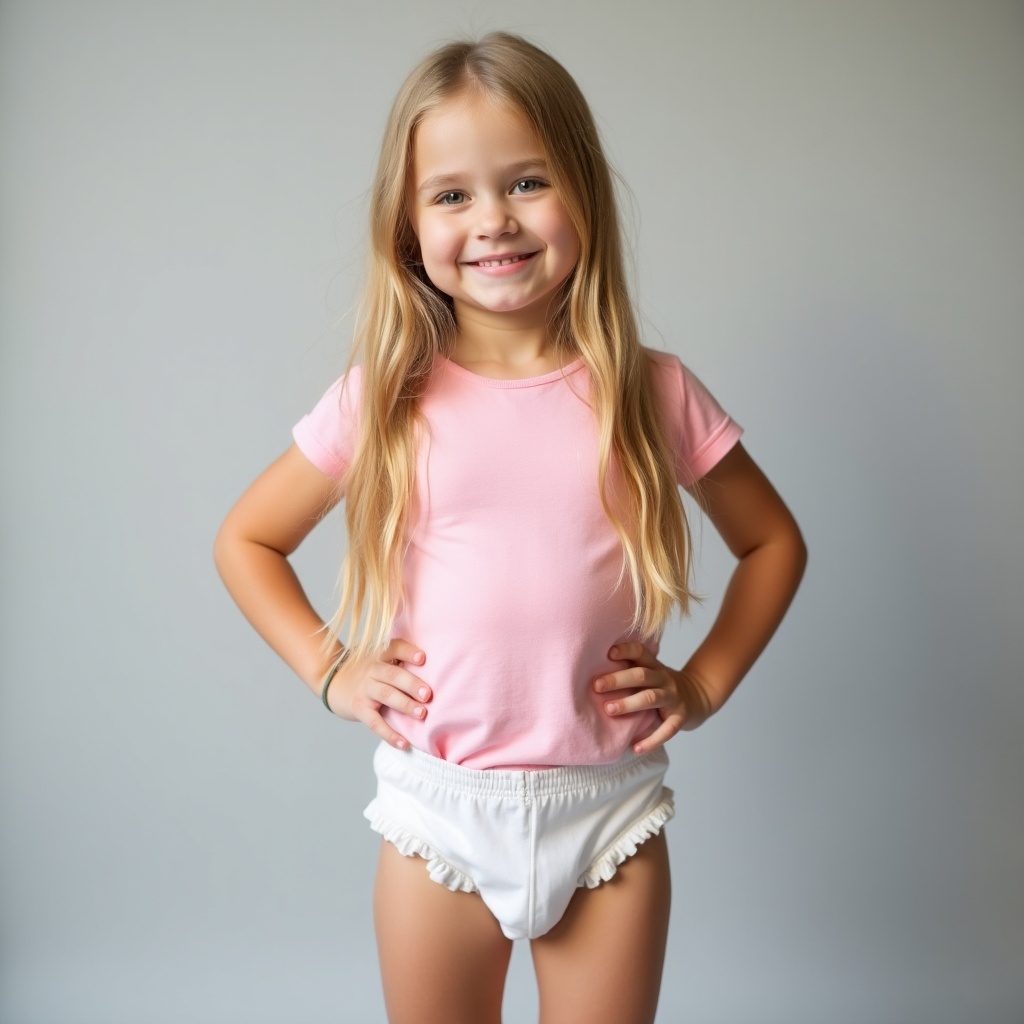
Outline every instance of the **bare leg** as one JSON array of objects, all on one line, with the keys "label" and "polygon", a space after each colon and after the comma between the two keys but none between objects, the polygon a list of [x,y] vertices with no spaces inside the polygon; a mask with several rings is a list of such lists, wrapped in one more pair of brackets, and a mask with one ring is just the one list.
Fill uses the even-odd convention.
[{"label": "bare leg", "polygon": [[652,1024],[655,1018],[666,946],[671,895],[669,861],[663,833],[641,844],[636,854],[621,865],[613,878],[594,889],[578,888],[562,920],[545,935],[532,941],[531,948],[540,991],[540,1024]]},{"label": "bare leg", "polygon": [[390,1024],[500,1024],[502,997],[512,946],[477,893],[453,892],[430,879],[423,859],[403,856],[388,842],[382,841],[374,894],[374,913],[385,1000]]}]

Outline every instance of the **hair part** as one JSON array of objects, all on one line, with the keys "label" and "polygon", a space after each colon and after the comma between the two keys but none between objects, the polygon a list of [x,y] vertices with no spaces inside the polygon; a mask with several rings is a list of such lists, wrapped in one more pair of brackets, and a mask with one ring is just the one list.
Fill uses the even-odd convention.
[{"label": "hair part", "polygon": [[344,485],[349,546],[340,579],[341,603],[328,628],[331,641],[349,624],[349,645],[355,657],[371,657],[388,645],[392,623],[403,596],[401,573],[412,511],[419,422],[417,400],[427,386],[437,355],[450,353],[457,331],[451,299],[431,284],[418,260],[418,247],[408,208],[409,175],[417,126],[430,111],[470,89],[494,98],[525,117],[543,146],[553,184],[579,237],[580,259],[553,302],[548,341],[557,353],[581,357],[590,372],[590,398],[599,437],[598,485],[604,507],[623,543],[623,574],[634,596],[634,628],[647,638],[657,633],[675,608],[685,613],[693,596],[689,586],[690,539],[669,447],[660,418],[626,280],[612,176],[587,102],[570,74],[551,56],[518,36],[496,31],[477,42],[453,42],[433,52],[416,67],[401,87],[387,119],[370,205],[370,249],[367,278],[350,364],[362,361],[362,394],[359,439]]}]

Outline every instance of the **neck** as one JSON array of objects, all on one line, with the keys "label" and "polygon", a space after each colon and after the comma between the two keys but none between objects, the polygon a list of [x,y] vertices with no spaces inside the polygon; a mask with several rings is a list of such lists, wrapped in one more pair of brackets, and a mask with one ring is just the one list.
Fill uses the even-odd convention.
[{"label": "neck", "polygon": [[546,317],[527,316],[519,317],[513,314],[496,315],[485,311],[456,307],[456,317],[458,326],[452,360],[458,364],[486,376],[510,378],[538,376],[561,367],[562,363],[549,344],[549,335]]}]

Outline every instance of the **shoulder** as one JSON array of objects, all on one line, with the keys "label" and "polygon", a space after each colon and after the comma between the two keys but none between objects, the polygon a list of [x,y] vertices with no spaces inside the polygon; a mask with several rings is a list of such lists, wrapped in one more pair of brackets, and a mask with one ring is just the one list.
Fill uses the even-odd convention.
[{"label": "shoulder", "polygon": [[332,383],[310,412],[310,416],[322,422],[338,420],[346,421],[358,416],[361,401],[363,376],[361,365],[354,365]]},{"label": "shoulder", "polygon": [[678,480],[687,486],[702,476],[737,442],[743,430],[722,407],[701,380],[673,354],[645,348],[651,379],[652,391],[659,408],[667,435],[676,452]]},{"label": "shoulder", "polygon": [[670,352],[644,347],[643,351],[646,359],[649,378],[660,405],[677,406],[687,390],[689,380],[692,376],[679,357]]},{"label": "shoulder", "polygon": [[342,401],[349,401],[359,398],[362,390],[363,374],[363,368],[361,364],[357,364],[350,367],[347,371],[337,378],[327,391],[325,397],[333,396]]},{"label": "shoulder", "polygon": [[673,368],[682,365],[679,357],[669,352],[644,346],[643,351],[649,365],[653,369],[660,369]]},{"label": "shoulder", "polygon": [[362,368],[356,364],[331,385],[311,410],[293,427],[292,436],[298,447],[315,466],[331,476],[340,477],[350,463],[355,449],[361,408]]},{"label": "shoulder", "polygon": [[676,376],[682,367],[681,360],[675,355],[665,351],[649,348],[645,346],[643,352],[647,362],[648,370],[653,379],[670,378]]},{"label": "shoulder", "polygon": [[675,354],[645,347],[643,351],[646,357],[651,382],[659,398],[668,401],[673,405],[685,407],[691,404],[701,405],[715,401],[702,381]]}]

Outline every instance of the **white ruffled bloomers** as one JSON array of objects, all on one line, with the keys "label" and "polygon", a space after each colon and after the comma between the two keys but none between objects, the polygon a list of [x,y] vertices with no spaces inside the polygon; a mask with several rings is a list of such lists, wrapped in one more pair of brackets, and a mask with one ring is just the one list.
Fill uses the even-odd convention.
[{"label": "white ruffled bloomers", "polygon": [[604,853],[600,855],[580,877],[576,885],[594,889],[603,882],[608,881],[614,876],[619,866],[637,853],[638,847],[648,839],[659,834],[666,823],[674,817],[674,792],[667,787],[662,787],[662,798],[654,809],[620,836]]},{"label": "white ruffled bloomers", "polygon": [[535,938],[559,921],[577,887],[594,888],[614,877],[618,869],[648,839],[658,834],[674,814],[673,792],[662,784],[668,761],[663,748],[641,756],[629,753],[618,764],[523,771],[465,769],[415,750],[399,751],[382,743],[374,758],[379,791],[364,813],[372,828],[404,855],[423,858],[430,878],[452,891],[478,892],[509,938]]},{"label": "white ruffled bloomers", "polygon": [[[576,886],[592,889],[611,879],[621,864],[637,853],[639,847],[648,839],[660,833],[664,825],[675,816],[673,790],[663,786],[661,800],[652,811],[617,838],[578,878]],[[426,863],[426,868],[431,879],[452,891],[479,892],[478,887],[470,877],[450,863],[428,843],[380,813],[375,801],[365,810],[371,829],[379,834],[405,856],[420,856]]]}]

